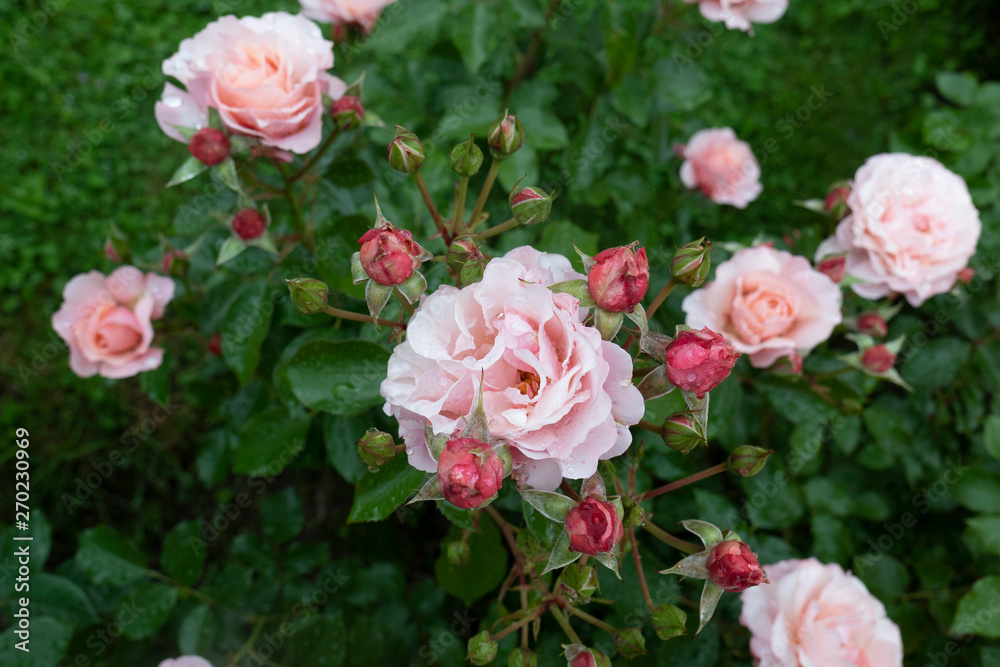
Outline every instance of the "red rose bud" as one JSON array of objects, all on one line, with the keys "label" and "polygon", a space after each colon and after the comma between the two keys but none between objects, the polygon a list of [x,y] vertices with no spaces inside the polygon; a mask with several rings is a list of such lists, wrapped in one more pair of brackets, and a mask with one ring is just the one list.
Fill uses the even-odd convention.
[{"label": "red rose bud", "polygon": [[339,130],[346,131],[356,129],[361,126],[364,119],[365,110],[359,97],[351,95],[344,95],[333,103],[330,110],[330,114],[336,126]]},{"label": "red rose bud", "polygon": [[860,316],[857,321],[858,332],[880,338],[887,336],[888,332],[888,326],[884,318],[876,313],[867,313]]},{"label": "red rose bud", "polygon": [[362,245],[360,252],[360,259],[362,267],[370,279],[381,285],[397,285],[409,278],[420,265],[421,248],[413,239],[411,232],[399,229],[390,223],[385,223],[385,226],[376,227],[363,234],[358,243]]},{"label": "red rose bud", "polygon": [[437,474],[441,491],[447,501],[457,507],[465,509],[477,507],[497,493],[501,486],[503,478],[503,463],[499,455],[487,444],[472,438],[457,438],[449,441],[439,456]]},{"label": "red rose bud", "polygon": [[195,133],[188,145],[188,150],[196,159],[209,166],[217,165],[226,159],[230,153],[230,143],[228,137],[220,130],[213,128],[203,128]]},{"label": "red rose bud", "polygon": [[593,555],[612,551],[623,535],[624,529],[622,520],[618,515],[614,506],[609,503],[600,501],[593,498],[589,498],[570,509],[565,521],[565,527],[570,539],[570,548],[568,550]]},{"label": "red rose bud", "polygon": [[884,373],[892,368],[895,363],[896,357],[886,346],[880,344],[868,348],[864,350],[861,356],[861,364],[866,370],[877,374]]},{"label": "red rose bud", "polygon": [[779,358],[768,370],[773,374],[786,376],[802,374],[804,359],[797,351],[793,351],[785,356]]},{"label": "red rose bud", "polygon": [[671,272],[674,279],[681,283],[694,287],[700,287],[707,279],[711,265],[709,253],[710,243],[703,238],[680,247],[676,252],[671,264]]},{"label": "red rose bud", "polygon": [[597,254],[593,259],[595,263],[589,271],[587,280],[589,293],[599,307],[609,312],[632,312],[635,306],[641,302],[648,288],[650,275],[647,258],[644,248],[639,248],[638,253],[632,249],[639,243],[635,242],[630,245],[607,249]]},{"label": "red rose bud", "polygon": [[975,270],[970,267],[966,267],[957,272],[956,278],[958,282],[965,284],[969,284],[976,274]]},{"label": "red rose bud", "polygon": [[697,446],[705,442],[705,435],[701,427],[689,413],[676,413],[663,422],[661,429],[661,437],[670,448],[683,454],[687,454]]},{"label": "red rose bud", "polygon": [[415,134],[400,126],[396,126],[396,135],[388,147],[387,158],[390,166],[399,171],[411,174],[417,171],[425,160],[424,147]]},{"label": "red rose bud", "polygon": [[823,259],[816,267],[818,271],[828,276],[834,283],[840,283],[844,278],[846,271],[846,257],[842,255]]},{"label": "red rose bud", "polygon": [[246,208],[237,212],[232,221],[231,225],[234,232],[242,239],[247,240],[257,238],[263,234],[265,227],[265,222],[263,217],[256,209],[250,208]]},{"label": "red rose bud", "polygon": [[705,327],[699,331],[683,331],[666,347],[665,358],[667,376],[671,383],[686,391],[694,392],[699,399],[720,384],[730,373],[740,355],[733,348],[724,337]]},{"label": "red rose bud", "polygon": [[554,197],[535,187],[526,187],[516,192],[512,192],[509,201],[513,216],[521,225],[528,225],[543,222],[549,218]]},{"label": "red rose bud", "polygon": [[214,333],[210,339],[207,345],[207,349],[212,355],[217,356],[221,356],[222,352],[221,337],[219,333]]},{"label": "red rose bud", "polygon": [[740,592],[767,581],[764,572],[756,556],[745,543],[735,540],[729,540],[720,543],[713,547],[708,556],[707,563],[708,574],[711,581],[724,590],[730,592]]},{"label": "red rose bud", "polygon": [[851,188],[846,184],[840,183],[834,185],[829,191],[824,201],[824,208],[829,215],[834,219],[839,221],[845,217],[850,212],[847,203],[847,199],[851,192]]},{"label": "red rose bud", "polygon": [[745,477],[750,477],[756,475],[763,469],[772,451],[749,445],[745,445],[736,448],[729,457],[727,463],[730,472]]},{"label": "red rose bud", "polygon": [[587,648],[581,645],[572,645],[566,649],[566,655],[568,662],[566,667],[611,667],[610,659],[604,654],[596,650]]},{"label": "red rose bud", "polygon": [[490,127],[488,131],[488,143],[494,158],[498,160],[505,159],[517,151],[523,145],[525,133],[520,120],[514,115],[505,112],[504,116],[496,120]]}]

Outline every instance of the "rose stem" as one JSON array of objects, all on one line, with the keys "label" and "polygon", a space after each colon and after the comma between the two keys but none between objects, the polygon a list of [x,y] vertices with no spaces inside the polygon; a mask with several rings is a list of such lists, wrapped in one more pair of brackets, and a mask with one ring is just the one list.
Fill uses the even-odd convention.
[{"label": "rose stem", "polygon": [[476,201],[474,209],[468,224],[468,228],[470,232],[474,232],[483,209],[487,198],[491,190],[499,170],[500,165],[500,161],[494,159],[487,174],[486,179]]},{"label": "rose stem", "polygon": [[498,633],[491,635],[490,641],[497,641],[517,630],[523,628],[527,631],[527,626],[537,618],[544,612],[544,608],[539,608],[529,614],[519,621],[507,627]]},{"label": "rose stem", "polygon": [[684,478],[655,489],[645,492],[636,499],[639,502],[670,492],[674,490],[717,474],[728,470],[728,463],[722,463]]},{"label": "rose stem", "polygon": [[[669,295],[677,284],[672,277],[671,277],[653,300],[649,308],[645,310],[647,321],[651,320],[656,311]],[[635,339],[630,335],[622,346],[624,350],[628,351]]]},{"label": "rose stem", "polygon": [[291,181],[296,181],[308,172],[327,151],[340,134],[340,128],[335,128],[316,153],[306,162],[302,168],[291,177]]},{"label": "rose stem", "polygon": [[374,323],[379,325],[406,329],[406,323],[397,322],[380,318],[373,318],[369,315],[365,315],[351,312],[329,306],[326,306],[322,311],[335,317],[355,321],[370,323]]},{"label": "rose stem", "polygon": [[560,488],[564,491],[567,496],[576,501],[580,501],[581,499],[579,495],[565,479],[560,483]]},{"label": "rose stem", "polygon": [[647,420],[640,420],[637,426],[643,429],[656,434],[659,435],[662,433],[662,428],[658,426]]},{"label": "rose stem", "polygon": [[292,217],[295,228],[304,245],[310,250],[314,249],[312,239],[307,236],[300,202],[296,196],[294,190],[294,180],[289,176],[287,166],[279,161],[275,161],[284,180],[285,186],[285,196],[292,210]]},{"label": "rose stem", "polygon": [[655,608],[652,600],[642,566],[641,556],[639,552],[635,535],[634,528],[628,528],[628,535],[632,550],[635,565],[637,572],[641,590],[647,607],[651,613]]},{"label": "rose stem", "polygon": [[645,530],[661,541],[676,549],[685,553],[694,553],[703,550],[695,544],[682,540],[668,533],[649,521],[642,526]]},{"label": "rose stem", "polygon": [[473,237],[477,240],[481,240],[495,236],[515,227],[519,224],[516,218],[511,218],[504,222],[489,228]]},{"label": "rose stem", "polygon": [[414,178],[423,198],[424,202],[432,217],[438,231],[449,246],[451,242],[451,236],[433,202],[424,180],[419,170],[414,172]]},{"label": "rose stem", "polygon": [[552,614],[561,627],[572,642],[578,644],[583,644],[583,643],[578,634],[574,631],[566,617],[558,607],[554,606],[550,608]]},{"label": "rose stem", "polygon": [[456,195],[453,214],[451,222],[451,228],[456,236],[462,235],[464,226],[464,211],[469,179],[469,176],[461,176],[460,181]]},{"label": "rose stem", "polygon": [[566,611],[601,629],[613,634],[617,633],[618,629],[611,625],[575,607],[567,606]]}]

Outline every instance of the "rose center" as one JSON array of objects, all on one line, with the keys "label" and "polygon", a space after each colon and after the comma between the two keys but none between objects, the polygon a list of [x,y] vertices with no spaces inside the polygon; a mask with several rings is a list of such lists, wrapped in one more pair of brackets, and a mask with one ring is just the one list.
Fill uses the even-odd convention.
[{"label": "rose center", "polygon": [[532,372],[522,370],[518,372],[518,381],[514,386],[521,394],[533,399],[537,395],[540,384],[540,379],[538,375]]},{"label": "rose center", "polygon": [[95,342],[100,349],[105,352],[111,354],[117,354],[133,348],[138,344],[141,338],[140,334],[130,327],[118,324],[106,324],[95,334]]}]

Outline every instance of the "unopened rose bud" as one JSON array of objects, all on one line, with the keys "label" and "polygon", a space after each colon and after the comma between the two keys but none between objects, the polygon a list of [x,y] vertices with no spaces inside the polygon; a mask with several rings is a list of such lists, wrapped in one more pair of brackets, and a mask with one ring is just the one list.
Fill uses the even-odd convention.
[{"label": "unopened rose bud", "polygon": [[846,271],[846,256],[840,255],[823,259],[816,268],[819,272],[825,274],[835,283],[839,283],[844,279]]},{"label": "unopened rose bud", "polygon": [[732,473],[745,477],[750,477],[759,473],[764,467],[768,458],[772,452],[761,448],[749,445],[745,445],[736,448],[730,455],[727,461],[728,467]]},{"label": "unopened rose bud", "polygon": [[589,271],[587,279],[588,290],[591,297],[600,308],[610,312],[632,312],[637,304],[641,302],[648,288],[650,275],[645,249],[640,247],[637,253],[634,249],[638,242],[629,245],[603,250],[593,258],[594,264]]},{"label": "unopened rose bud", "polygon": [[461,176],[466,177],[474,176],[479,170],[483,162],[484,157],[482,152],[475,143],[474,139],[475,135],[472,135],[469,140],[455,146],[450,153],[450,160],[453,170]]},{"label": "unopened rose bud", "polygon": [[121,258],[119,254],[111,240],[107,239],[104,246],[104,254],[108,259],[117,263],[121,263]]},{"label": "unopened rose bud", "polygon": [[598,590],[599,581],[595,566],[589,564],[585,565],[578,561],[564,568],[559,580],[560,588],[565,597],[572,602],[581,598],[586,601]]},{"label": "unopened rose bud", "polygon": [[970,267],[965,267],[957,272],[956,278],[958,282],[965,284],[970,283],[976,274],[975,270]]},{"label": "unopened rose bud", "polygon": [[860,316],[857,321],[857,328],[859,332],[865,334],[878,338],[882,338],[888,335],[888,327],[887,323],[883,317],[877,313],[867,313]]},{"label": "unopened rose bud", "polygon": [[638,656],[648,653],[645,647],[645,640],[641,631],[641,627],[636,626],[634,627],[621,628],[614,634],[614,643],[619,655],[630,660]]},{"label": "unopened rose bud", "polygon": [[804,361],[803,357],[796,351],[792,351],[780,358],[768,369],[772,374],[786,376],[798,375],[802,373]]},{"label": "unopened rose bud", "polygon": [[206,165],[211,166],[217,165],[226,159],[230,153],[230,142],[227,136],[220,130],[213,128],[204,128],[195,132],[188,145],[188,150],[194,157]]},{"label": "unopened rose bud", "polygon": [[871,346],[864,350],[861,356],[861,365],[870,372],[878,374],[884,373],[891,369],[895,363],[896,355],[889,350],[886,345],[879,345]]},{"label": "unopened rose bud", "polygon": [[665,353],[665,362],[668,379],[679,388],[695,393],[697,398],[701,398],[728,377],[739,355],[723,336],[705,327],[701,330],[681,331],[667,347]]},{"label": "unopened rose bud", "polygon": [[472,438],[459,438],[448,441],[438,459],[437,475],[440,488],[446,500],[456,507],[467,509],[477,507],[497,493],[501,486],[503,478],[503,463],[501,458],[488,444]]},{"label": "unopened rose bud", "polygon": [[705,436],[702,428],[689,413],[676,413],[668,418],[661,427],[661,435],[664,441],[670,448],[683,454],[687,454],[696,447],[705,442]]},{"label": "unopened rose bud", "polygon": [[710,580],[724,590],[730,592],[740,592],[767,581],[766,576],[756,556],[745,543],[737,540],[728,540],[718,544],[712,548],[708,556],[706,564]]},{"label": "unopened rose bud", "polygon": [[683,610],[676,606],[668,604],[662,604],[655,608],[651,616],[652,625],[658,637],[662,640],[667,640],[687,633],[686,624],[686,614]]},{"label": "unopened rose bud", "polygon": [[409,174],[416,172],[425,161],[424,147],[415,134],[400,126],[396,126],[396,135],[388,147],[387,156],[389,164],[396,170]]},{"label": "unopened rose bud", "polygon": [[189,259],[187,255],[181,251],[173,249],[169,249],[165,252],[161,262],[161,268],[163,273],[169,275],[181,275],[184,271],[184,267],[186,267]]},{"label": "unopened rose bud", "polygon": [[831,187],[824,201],[824,209],[833,219],[838,221],[844,218],[850,211],[847,204],[847,200],[852,191],[848,183],[841,182]]},{"label": "unopened rose bud", "polygon": [[492,156],[499,161],[507,158],[522,147],[525,135],[523,127],[519,119],[513,114],[506,113],[498,119],[488,129],[488,141]]},{"label": "unopened rose bud", "polygon": [[241,238],[245,240],[250,240],[261,236],[265,229],[265,221],[262,215],[254,208],[245,208],[236,213],[232,220],[231,226],[233,231]]},{"label": "unopened rose bud", "polygon": [[703,238],[680,247],[675,253],[671,265],[671,272],[674,279],[681,283],[694,287],[700,287],[707,279],[711,266],[709,251],[710,244]]},{"label": "unopened rose bud", "polygon": [[395,454],[395,446],[392,436],[371,427],[357,443],[358,453],[362,460],[370,470],[376,469],[389,462]]},{"label": "unopened rose bud", "polygon": [[490,639],[491,636],[489,631],[484,630],[468,640],[468,652],[466,660],[477,667],[489,664],[496,658],[499,646],[497,642]]},{"label": "unopened rose bud", "polygon": [[610,552],[621,539],[624,531],[623,523],[614,506],[591,497],[571,508],[565,520],[565,528],[570,539],[569,550],[591,555]]},{"label": "unopened rose bud", "polygon": [[538,667],[538,656],[528,649],[524,648],[519,648],[514,650],[509,654],[508,661],[508,667]]},{"label": "unopened rose bud", "polygon": [[449,247],[446,259],[448,267],[458,275],[462,285],[468,285],[479,281],[482,277],[487,260],[473,239],[466,237],[461,237],[454,240]]},{"label": "unopened rose bud", "polygon": [[565,646],[566,650],[567,667],[611,667],[610,659],[604,654],[594,649],[591,649],[579,644]]},{"label": "unopened rose bud", "polygon": [[471,550],[467,542],[461,540],[457,540],[448,543],[446,549],[447,560],[453,565],[460,567],[468,561],[471,554]]},{"label": "unopened rose bud", "polygon": [[357,242],[361,244],[360,257],[361,266],[370,279],[381,285],[397,285],[408,279],[421,264],[421,248],[413,239],[411,231],[399,229],[390,223],[386,222],[365,233]]},{"label": "unopened rose bud", "polygon": [[214,333],[211,337],[206,347],[211,354],[215,356],[221,356],[222,352],[221,337],[219,333]]},{"label": "unopened rose bud", "polygon": [[326,283],[317,279],[305,278],[285,279],[285,281],[289,288],[291,301],[297,310],[304,314],[316,314],[322,312],[327,304],[329,290]]},{"label": "unopened rose bud", "polygon": [[538,188],[531,186],[511,193],[509,203],[514,217],[521,225],[529,225],[543,222],[548,219],[551,212],[552,204],[555,197],[547,194]]},{"label": "unopened rose bud", "polygon": [[333,121],[337,128],[342,131],[348,131],[356,129],[361,126],[365,115],[365,109],[359,97],[352,95],[344,95],[333,103],[330,110],[330,114]]}]

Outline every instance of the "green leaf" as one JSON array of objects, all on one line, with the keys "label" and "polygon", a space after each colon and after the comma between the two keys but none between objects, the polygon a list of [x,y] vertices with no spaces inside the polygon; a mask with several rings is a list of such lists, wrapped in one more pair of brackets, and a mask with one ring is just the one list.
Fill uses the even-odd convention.
[{"label": "green leaf", "polygon": [[9,630],[5,630],[0,637],[0,664],[13,667],[56,667],[66,652],[73,634],[73,625],[66,623],[54,618],[31,616],[29,653],[19,649],[14,646],[22,640]]},{"label": "green leaf", "polygon": [[971,347],[968,342],[952,337],[942,337],[931,341],[915,352],[909,353],[906,360],[900,368],[901,375],[916,391],[924,391],[952,385],[959,372],[969,359]]},{"label": "green leaf", "polygon": [[453,524],[463,529],[473,532],[477,530],[473,517],[474,510],[458,508],[446,501],[437,501],[435,504],[441,513]]},{"label": "green leaf", "polygon": [[278,493],[269,495],[261,504],[260,512],[263,536],[276,544],[281,544],[288,541],[302,530],[305,521],[302,502],[297,495],[294,488],[290,486]]},{"label": "green leaf", "polygon": [[334,609],[332,613],[325,613],[320,615],[310,614],[292,623],[296,629],[293,641],[290,642],[282,664],[306,667],[338,667],[345,664],[346,660],[348,634],[342,610]]},{"label": "green leaf", "polygon": [[564,495],[555,492],[526,489],[520,491],[521,497],[539,512],[549,519],[561,524],[565,521],[568,514],[578,503]]},{"label": "green leaf", "polygon": [[79,541],[80,545],[75,557],[76,566],[94,583],[116,586],[123,586],[141,579],[145,574],[145,559],[141,551],[131,542],[122,537],[110,527],[103,524],[80,533]]},{"label": "green leaf", "polygon": [[193,156],[191,156],[177,168],[168,182],[165,187],[171,187],[187,181],[210,169],[207,165]]},{"label": "green leaf", "polygon": [[66,578],[45,572],[40,572],[33,575],[30,582],[31,616],[46,616],[77,625],[84,626],[98,622],[99,617],[86,593],[74,582]]},{"label": "green leaf", "polygon": [[266,284],[262,281],[242,284],[237,296],[223,319],[220,330],[222,354],[223,358],[242,383],[247,382],[254,373],[260,358],[261,348],[269,330],[274,310],[274,304],[266,298]]},{"label": "green leaf", "polygon": [[977,535],[987,549],[996,555],[1000,555],[1000,516],[986,516],[982,517],[975,517],[967,519],[966,522],[973,533]]},{"label": "green leaf", "polygon": [[213,644],[216,632],[216,624],[214,615],[210,607],[204,603],[197,606],[187,613],[181,622],[178,632],[178,646],[182,655],[204,655]]},{"label": "green leaf", "polygon": [[340,415],[358,414],[383,402],[379,387],[385,377],[389,353],[377,344],[359,340],[350,340],[333,342],[318,340],[303,345],[282,370],[281,374],[287,379],[297,399],[304,405],[310,408]]},{"label": "green leaf", "polygon": [[880,553],[877,558],[863,555],[853,557],[853,571],[865,584],[871,592],[875,596],[885,603],[892,603],[905,593],[910,580],[910,575],[905,565],[897,559],[884,553]]},{"label": "green leaf", "polygon": [[988,453],[996,460],[1000,462],[1000,414],[992,414],[984,421],[983,430],[983,435],[985,447]]},{"label": "green leaf", "polygon": [[356,486],[354,501],[348,517],[348,523],[354,523],[370,521],[379,521],[387,517],[423,484],[426,474],[410,466],[405,456],[397,456],[376,472],[366,472]]},{"label": "green leaf", "polygon": [[[443,550],[435,564],[435,570],[437,581],[445,591],[461,599],[466,606],[471,606],[474,601],[490,593],[499,586],[507,572],[507,550],[503,547],[498,529],[492,521],[482,521],[480,525],[481,533],[471,533],[466,540],[470,550],[468,562],[461,566],[451,564]],[[461,529],[453,525],[442,544],[461,539]]]},{"label": "green leaf", "polygon": [[343,479],[349,483],[354,484],[360,479],[366,467],[357,452],[356,442],[364,435],[366,426],[368,422],[360,418],[343,417],[327,414],[322,419],[325,448],[327,460],[337,471]]},{"label": "green leaf", "polygon": [[239,435],[238,449],[235,454],[233,470],[238,473],[254,476],[277,475],[303,450],[311,419],[300,408],[290,412],[281,406],[272,406],[248,419]]},{"label": "green leaf", "polygon": [[972,469],[963,472],[952,488],[952,493],[958,502],[968,509],[979,512],[996,512],[1000,505],[1000,480],[996,475],[980,469]]},{"label": "green leaf", "polygon": [[115,618],[122,626],[124,635],[131,639],[142,639],[154,635],[166,621],[177,600],[177,589],[160,583],[149,583],[140,585],[126,592],[119,603]]},{"label": "green leaf", "polygon": [[495,48],[499,33],[496,29],[498,18],[497,5],[479,2],[475,2],[466,6],[447,19],[447,26],[449,35],[470,74],[475,75],[486,61],[490,52]]},{"label": "green leaf", "polygon": [[679,111],[692,111],[712,98],[712,91],[708,76],[702,68],[691,59],[679,59],[661,58],[654,66],[655,77],[654,92],[660,95],[672,106]]},{"label": "green leaf", "polygon": [[365,161],[354,158],[341,158],[334,160],[324,175],[330,182],[339,187],[349,189],[362,186],[374,180],[375,176],[370,166]]},{"label": "green leaf", "polygon": [[169,400],[171,389],[171,371],[172,365],[168,356],[159,367],[153,370],[140,373],[139,377],[141,390],[145,394],[153,401],[160,406],[165,408],[169,406]]},{"label": "green leaf", "polygon": [[975,583],[971,591],[961,598],[949,634],[956,635],[972,634],[992,638],[1000,638],[1000,623],[996,623],[996,604],[1000,597],[1000,576],[986,576]]},{"label": "green leaf", "polygon": [[970,73],[946,72],[939,72],[935,78],[936,86],[943,97],[960,106],[969,106],[975,98],[978,88],[977,78]]},{"label": "green leaf", "polygon": [[191,521],[179,523],[164,539],[163,550],[160,561],[164,572],[173,579],[182,584],[192,586],[201,578],[206,552],[206,546],[201,535],[201,526],[196,522]]}]

